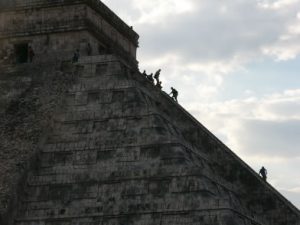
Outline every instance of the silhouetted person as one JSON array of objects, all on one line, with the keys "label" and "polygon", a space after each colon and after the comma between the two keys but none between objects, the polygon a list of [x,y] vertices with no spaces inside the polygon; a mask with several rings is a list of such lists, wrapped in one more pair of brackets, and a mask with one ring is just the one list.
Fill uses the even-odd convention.
[{"label": "silhouetted person", "polygon": [[92,52],[92,49],[90,43],[87,44],[87,50],[86,48],[87,52],[87,55],[90,56]]},{"label": "silhouetted person", "polygon": [[171,87],[171,93],[169,95],[173,94],[172,95],[171,97],[177,102],[178,102],[177,98],[178,96],[178,92],[175,88]]},{"label": "silhouetted person", "polygon": [[80,56],[79,51],[79,49],[77,49],[74,53],[72,61],[73,63],[78,62]]},{"label": "silhouetted person", "polygon": [[151,75],[147,75],[147,79],[150,81],[152,81],[150,82],[154,84],[153,73],[149,74]]},{"label": "silhouetted person", "polygon": [[142,74],[143,76],[147,77],[147,74],[145,70],[144,70]]},{"label": "silhouetted person", "polygon": [[157,88],[162,89],[162,84],[161,86],[162,82],[160,80],[157,84],[156,82],[156,87],[159,87]]},{"label": "silhouetted person", "polygon": [[159,78],[161,70],[160,68],[154,75],[154,80],[155,78],[157,85],[159,82]]},{"label": "silhouetted person", "polygon": [[259,172],[259,173],[262,177],[262,178],[265,182],[267,179],[267,170],[263,167],[262,167]]},{"label": "silhouetted person", "polygon": [[33,62],[33,57],[34,59],[35,54],[31,46],[28,47],[28,51],[29,61],[30,63]]}]

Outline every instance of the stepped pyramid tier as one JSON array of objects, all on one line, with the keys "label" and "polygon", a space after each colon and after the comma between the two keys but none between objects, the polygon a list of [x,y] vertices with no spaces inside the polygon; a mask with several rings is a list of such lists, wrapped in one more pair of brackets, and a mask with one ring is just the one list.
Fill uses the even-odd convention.
[{"label": "stepped pyramid tier", "polygon": [[[1,76],[0,109],[0,224],[9,225],[200,225],[300,225],[300,211],[271,186],[260,178],[257,174],[201,124],[165,93],[151,83],[139,72],[135,54],[138,43],[138,35],[103,4],[95,0],[15,1],[10,4],[2,0],[1,10],[0,47],[2,52],[0,67]],[[34,63],[26,63],[29,45],[35,50]],[[76,48],[80,53],[79,61],[72,64],[71,59]],[[23,21],[22,29],[17,29],[18,23],[13,21]],[[77,21],[85,21],[79,27]],[[92,52],[87,51],[90,44]]]},{"label": "stepped pyramid tier", "polygon": [[77,48],[83,54],[88,54],[88,48],[91,49],[90,55],[107,54],[114,53],[124,57],[132,66],[137,65],[136,58],[136,50],[138,46],[138,34],[124,22],[99,0],[0,0],[0,63],[5,64],[19,61],[26,60],[26,45],[32,46],[36,54],[35,60],[39,63],[65,59],[71,56]]}]

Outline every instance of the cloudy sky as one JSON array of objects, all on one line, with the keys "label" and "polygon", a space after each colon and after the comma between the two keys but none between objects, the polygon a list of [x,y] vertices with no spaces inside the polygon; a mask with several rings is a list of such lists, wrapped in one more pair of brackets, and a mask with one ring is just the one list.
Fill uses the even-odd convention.
[{"label": "cloudy sky", "polygon": [[149,73],[161,68],[164,90],[169,92],[170,86],[174,86],[179,92],[179,102],[193,115],[244,160],[257,172],[263,164],[268,170],[270,183],[300,209],[300,73],[300,0],[150,0],[102,0],[105,3],[140,34],[140,47],[138,51],[138,58],[141,70],[146,69]]}]

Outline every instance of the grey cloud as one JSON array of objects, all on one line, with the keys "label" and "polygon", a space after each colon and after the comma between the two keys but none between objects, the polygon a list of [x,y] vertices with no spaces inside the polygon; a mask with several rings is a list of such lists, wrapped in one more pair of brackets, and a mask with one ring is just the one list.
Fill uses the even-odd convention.
[{"label": "grey cloud", "polygon": [[141,51],[152,56],[170,53],[177,53],[184,57],[187,61],[192,60],[210,60],[229,59],[238,54],[247,54],[259,51],[261,47],[277,40],[281,34],[285,32],[286,24],[291,18],[291,16],[284,15],[268,10],[258,8],[254,2],[250,1],[247,3],[244,1],[239,3],[226,1],[223,5],[227,7],[227,12],[223,14],[220,10],[220,3],[215,1],[201,1],[192,13],[188,15],[171,16],[160,24],[142,24],[137,27],[138,31],[142,34],[141,41]]},{"label": "grey cloud", "polygon": [[226,0],[222,1],[214,0],[188,0],[194,3],[193,11],[171,14],[168,12],[160,19],[158,23],[153,24],[145,22],[141,23],[141,19],[149,9],[150,13],[158,9],[152,8],[139,7],[147,3],[146,1],[126,0],[103,0],[110,7],[122,18],[131,25],[133,25],[136,31],[141,35],[139,52],[140,60],[161,57],[168,54],[174,54],[180,56],[183,64],[188,62],[195,63],[202,63],[216,61],[226,62],[234,59],[241,64],[264,57],[279,57],[278,54],[283,54],[282,58],[288,54],[294,56],[300,51],[298,36],[293,43],[280,40],[282,36],[290,35],[288,28],[297,21],[297,2],[292,3],[286,7],[278,9],[260,7],[257,1]]},{"label": "grey cloud", "polygon": [[252,99],[251,101],[243,100],[234,100],[226,102],[212,103],[208,103],[196,106],[192,106],[197,103],[190,103],[192,111],[197,115],[200,121],[206,121],[208,128],[213,130],[213,133],[217,134],[226,143],[236,151],[244,155],[254,157],[271,157],[278,158],[282,157],[286,159],[290,157],[300,157],[300,149],[299,145],[300,129],[299,98],[298,90],[290,90],[284,92],[266,96],[260,99]]},{"label": "grey cloud", "polygon": [[300,193],[293,192],[285,190],[281,190],[280,192],[289,199],[290,199],[293,204],[295,204],[299,209],[300,207]]},{"label": "grey cloud", "polygon": [[240,151],[248,155],[261,155],[270,157],[299,157],[300,155],[299,141],[300,131],[300,120],[278,121],[249,120],[241,120],[239,128],[235,130],[233,134],[237,140]]},{"label": "grey cloud", "polygon": [[133,25],[134,21],[141,16],[142,12],[141,12],[136,8],[134,3],[133,0],[102,0],[102,2],[106,4],[111,9],[123,20],[129,25]]},{"label": "grey cloud", "polygon": [[272,116],[281,119],[291,118],[298,119],[300,118],[300,98],[296,99],[294,99],[286,101],[279,101],[270,103],[264,107],[264,110]]}]

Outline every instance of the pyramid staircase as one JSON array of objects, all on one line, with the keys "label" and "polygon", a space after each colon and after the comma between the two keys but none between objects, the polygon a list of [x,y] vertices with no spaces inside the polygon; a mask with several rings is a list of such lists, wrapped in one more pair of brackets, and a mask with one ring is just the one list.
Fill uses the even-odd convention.
[{"label": "pyramid staircase", "polygon": [[83,57],[75,66],[79,69],[79,77],[64,96],[64,105],[54,115],[53,130],[43,139],[38,153],[36,167],[29,172],[17,205],[14,220],[15,225],[175,225],[300,225],[300,211],[267,183],[263,182],[257,174],[203,126],[165,93],[154,86],[134,68],[129,67],[121,58],[111,55]]}]

